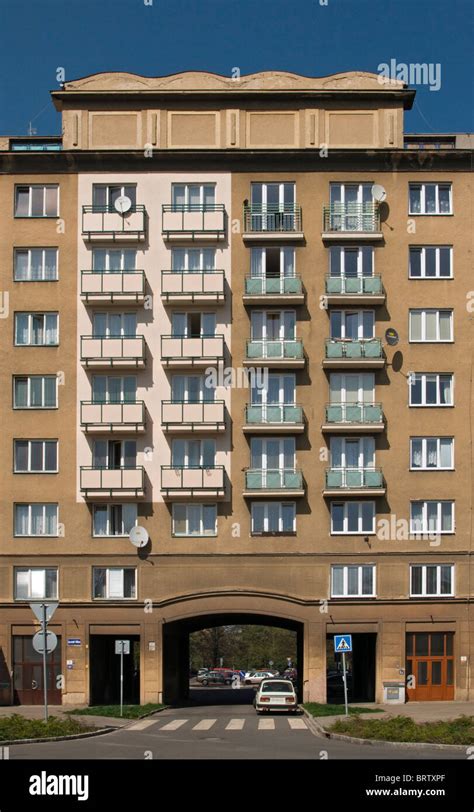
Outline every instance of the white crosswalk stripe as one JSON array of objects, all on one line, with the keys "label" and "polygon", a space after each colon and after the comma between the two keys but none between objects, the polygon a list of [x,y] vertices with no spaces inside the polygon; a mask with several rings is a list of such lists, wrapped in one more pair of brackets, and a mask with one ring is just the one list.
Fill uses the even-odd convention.
[{"label": "white crosswalk stripe", "polygon": [[242,719],[235,718],[237,719],[231,719],[227,725],[225,729],[228,730],[242,730],[245,724],[246,720],[241,718]]},{"label": "white crosswalk stripe", "polygon": [[142,730],[154,724],[156,724],[157,720],[155,719],[151,719],[153,720],[142,720],[128,727],[127,730]]},{"label": "white crosswalk stripe", "polygon": [[193,726],[192,730],[209,730],[217,721],[217,719],[205,719],[200,721],[200,722]]},{"label": "white crosswalk stripe", "polygon": [[275,728],[275,721],[272,717],[267,719],[259,719],[258,724],[258,730],[274,730]]},{"label": "white crosswalk stripe", "polygon": [[291,729],[297,730],[308,729],[306,723],[303,719],[299,718],[288,718],[288,723]]},{"label": "white crosswalk stripe", "polygon": [[161,728],[161,731],[174,731],[178,729],[187,723],[189,721],[186,719],[175,719],[177,720],[173,720],[166,724]]}]

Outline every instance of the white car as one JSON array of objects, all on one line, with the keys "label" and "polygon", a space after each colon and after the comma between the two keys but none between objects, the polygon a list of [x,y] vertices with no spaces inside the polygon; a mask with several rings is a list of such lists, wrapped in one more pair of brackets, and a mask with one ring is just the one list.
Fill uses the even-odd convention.
[{"label": "white car", "polygon": [[254,671],[249,676],[245,675],[244,682],[245,685],[259,685],[263,679],[267,678],[271,678],[275,676],[272,672],[268,671]]},{"label": "white car", "polygon": [[298,701],[294,685],[289,679],[263,679],[255,695],[254,706],[257,713],[274,711],[291,712],[295,713],[298,709]]}]

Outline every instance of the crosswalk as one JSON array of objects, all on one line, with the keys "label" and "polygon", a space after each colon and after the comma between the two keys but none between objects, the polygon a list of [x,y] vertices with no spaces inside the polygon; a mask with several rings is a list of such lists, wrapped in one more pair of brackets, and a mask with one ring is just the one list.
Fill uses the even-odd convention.
[{"label": "crosswalk", "polygon": [[206,732],[218,728],[227,731],[242,731],[246,729],[262,731],[289,730],[296,731],[309,729],[305,719],[296,717],[258,717],[230,718],[220,717],[222,718],[186,719],[153,719],[141,720],[125,728],[129,731],[141,731],[153,727],[153,732],[173,732],[183,729],[199,732]]}]

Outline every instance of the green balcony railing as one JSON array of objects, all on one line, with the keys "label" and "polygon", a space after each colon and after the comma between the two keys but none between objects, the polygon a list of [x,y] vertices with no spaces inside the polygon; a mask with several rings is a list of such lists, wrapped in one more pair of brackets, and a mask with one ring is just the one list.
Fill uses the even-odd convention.
[{"label": "green balcony railing", "polygon": [[297,233],[302,231],[302,211],[301,206],[294,204],[276,204],[272,205],[252,204],[248,204],[244,206],[244,232],[251,233],[267,232],[278,233]]},{"label": "green balcony railing", "polygon": [[300,296],[303,292],[303,288],[300,276],[282,277],[247,276],[245,280],[245,295],[290,295],[295,294]]},{"label": "green balcony railing", "polygon": [[245,471],[245,484],[246,490],[267,491],[281,490],[283,494],[286,491],[303,490],[303,476],[300,470],[292,468],[270,469],[262,469],[250,468]]},{"label": "green balcony railing", "polygon": [[380,339],[357,339],[353,340],[335,339],[326,339],[325,353],[326,359],[337,359],[342,358],[355,359],[359,358],[374,359],[379,359],[383,358],[382,344]]},{"label": "green balcony railing", "polygon": [[350,203],[346,204],[336,203],[323,207],[323,232],[348,232],[371,233],[380,231],[380,217],[378,204],[366,202],[368,203]]},{"label": "green balcony railing", "polygon": [[339,276],[333,276],[327,275],[325,289],[328,295],[332,294],[339,295],[345,294],[356,295],[380,295],[383,293],[382,280],[380,275],[369,276],[365,277]]},{"label": "green balcony railing", "polygon": [[304,359],[303,344],[301,339],[254,339],[247,341],[246,354],[247,359]]},{"label": "green balcony railing", "polygon": [[268,424],[285,425],[295,425],[303,423],[303,410],[301,406],[294,404],[247,404],[245,411],[245,422],[249,425],[264,425]]},{"label": "green balcony railing", "polygon": [[382,488],[384,484],[382,470],[378,468],[331,468],[326,470],[326,488],[331,489],[336,489],[347,490],[365,488],[369,489],[376,488]]},{"label": "green balcony railing", "polygon": [[377,425],[383,423],[383,418],[382,405],[379,403],[345,402],[343,403],[332,403],[326,404],[326,422],[334,424],[372,424]]}]

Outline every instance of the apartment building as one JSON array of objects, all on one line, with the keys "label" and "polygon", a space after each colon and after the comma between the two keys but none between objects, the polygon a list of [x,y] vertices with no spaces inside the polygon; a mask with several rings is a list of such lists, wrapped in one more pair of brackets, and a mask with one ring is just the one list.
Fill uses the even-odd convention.
[{"label": "apartment building", "polygon": [[414,91],[399,82],[380,84],[376,75],[356,71],[317,79],[275,71],[236,78],[193,72],[155,78],[107,72],[67,82],[51,95],[63,121],[63,136],[0,138],[1,409],[0,702],[42,702],[41,660],[31,645],[37,625],[30,601],[59,601],[50,625],[60,642],[49,660],[49,699],[62,704],[117,701],[116,639],[131,640],[125,673],[125,701],[173,701],[187,692],[189,632],[221,623],[266,623],[297,632],[301,699],[325,702],[331,691],[334,633],[352,633],[351,698],[359,701],[472,700],[470,661],[474,654],[472,528],[472,282],[471,185],[472,137],[404,135],[404,111],[413,104]]}]

